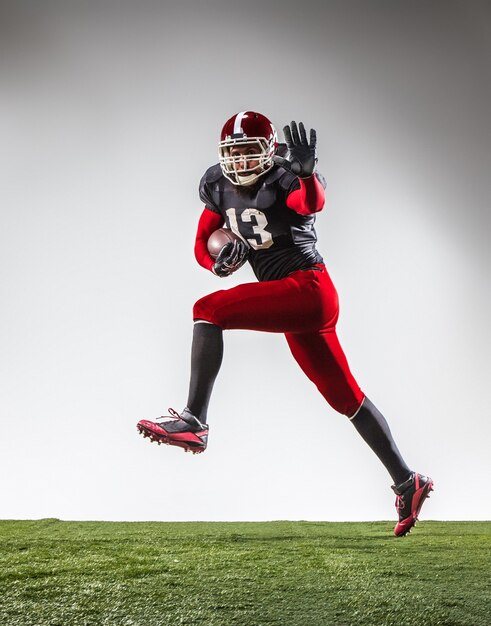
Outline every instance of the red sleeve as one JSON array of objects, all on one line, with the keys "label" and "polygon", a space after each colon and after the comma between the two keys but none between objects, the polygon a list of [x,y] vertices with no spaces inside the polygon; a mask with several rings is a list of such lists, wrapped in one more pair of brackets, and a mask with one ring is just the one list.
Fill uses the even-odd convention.
[{"label": "red sleeve", "polygon": [[317,176],[313,175],[308,178],[303,179],[299,179],[300,189],[294,190],[287,196],[286,203],[289,208],[302,215],[309,215],[322,210],[325,200],[325,195],[323,187]]},{"label": "red sleeve", "polygon": [[205,207],[200,217],[197,230],[194,250],[196,259],[200,265],[206,269],[211,270],[215,262],[213,258],[210,255],[207,248],[207,242],[210,235],[224,224],[224,219],[221,215],[210,210]]}]

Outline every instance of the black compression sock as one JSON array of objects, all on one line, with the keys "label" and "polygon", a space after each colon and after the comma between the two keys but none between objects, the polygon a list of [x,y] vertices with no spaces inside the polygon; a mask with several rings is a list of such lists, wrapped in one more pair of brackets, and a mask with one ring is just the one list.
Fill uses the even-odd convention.
[{"label": "black compression sock", "polygon": [[355,417],[351,421],[361,436],[379,458],[391,476],[395,484],[397,485],[405,481],[411,473],[411,471],[404,461],[392,437],[390,429],[384,417],[366,396],[363,403]]},{"label": "black compression sock", "polygon": [[187,408],[201,423],[206,423],[208,406],[214,383],[222,362],[223,354],[223,333],[221,328],[213,324],[197,321],[194,326],[191,359],[191,375]]}]

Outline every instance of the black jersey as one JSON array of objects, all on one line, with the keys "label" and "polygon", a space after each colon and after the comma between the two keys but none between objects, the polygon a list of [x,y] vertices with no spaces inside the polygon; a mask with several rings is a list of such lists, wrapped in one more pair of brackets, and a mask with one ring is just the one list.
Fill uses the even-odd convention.
[{"label": "black jersey", "polygon": [[[300,215],[286,205],[286,197],[293,191],[300,188],[298,177],[279,166],[275,165],[252,186],[236,186],[223,176],[221,168],[218,164],[209,168],[201,179],[199,192],[201,199],[208,209],[223,216],[228,228],[241,236],[249,245],[251,249],[249,261],[258,280],[263,281],[280,279],[297,270],[306,269],[324,261],[316,249],[315,215]],[[322,175],[315,173],[318,179],[325,188],[326,184]]]}]

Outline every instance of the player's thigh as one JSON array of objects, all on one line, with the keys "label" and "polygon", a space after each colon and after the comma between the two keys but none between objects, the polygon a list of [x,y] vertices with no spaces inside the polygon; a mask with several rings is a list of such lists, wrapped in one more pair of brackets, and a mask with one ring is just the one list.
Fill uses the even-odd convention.
[{"label": "player's thigh", "polygon": [[309,333],[286,333],[285,335],[292,354],[308,378],[316,385],[320,392],[334,409],[343,414],[350,416],[354,414],[362,402],[364,395],[351,372],[347,359],[338,339],[335,328],[321,331]]},{"label": "player's thigh", "polygon": [[259,282],[242,284],[227,290],[218,291],[201,298],[195,305],[193,312],[194,319],[203,319],[219,326],[224,329],[246,329],[273,332],[296,332],[323,327],[330,318],[334,319],[337,315],[337,297],[327,293],[319,272],[312,270],[296,272],[281,280]]}]

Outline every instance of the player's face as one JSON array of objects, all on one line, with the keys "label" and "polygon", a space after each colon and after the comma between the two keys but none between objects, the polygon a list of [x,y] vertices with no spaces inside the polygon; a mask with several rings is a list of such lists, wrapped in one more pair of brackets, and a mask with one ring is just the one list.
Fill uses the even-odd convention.
[{"label": "player's face", "polygon": [[[258,152],[258,147],[252,145],[246,146],[233,146],[230,150],[230,156],[234,158],[234,168],[238,175],[248,175],[259,170],[260,160],[260,155]],[[253,158],[257,155],[257,159]]]}]

